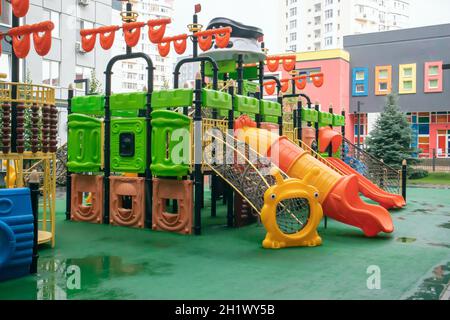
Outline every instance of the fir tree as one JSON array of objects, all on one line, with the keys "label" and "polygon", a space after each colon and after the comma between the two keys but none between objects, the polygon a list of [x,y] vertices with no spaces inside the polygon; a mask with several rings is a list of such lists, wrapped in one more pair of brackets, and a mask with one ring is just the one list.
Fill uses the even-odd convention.
[{"label": "fir tree", "polygon": [[390,165],[398,168],[404,159],[408,160],[409,164],[413,164],[412,154],[418,151],[411,148],[412,130],[405,113],[402,112],[399,107],[397,101],[397,97],[394,93],[387,96],[387,97],[383,112],[377,120],[375,124],[375,128],[367,139],[368,152]]}]

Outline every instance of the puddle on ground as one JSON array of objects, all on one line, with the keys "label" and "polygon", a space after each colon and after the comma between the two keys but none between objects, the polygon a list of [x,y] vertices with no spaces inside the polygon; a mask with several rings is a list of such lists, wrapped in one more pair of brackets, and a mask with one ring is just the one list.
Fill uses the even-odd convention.
[{"label": "puddle on ground", "polygon": [[400,237],[395,240],[402,243],[412,243],[416,241],[417,240],[416,238],[406,237]]},{"label": "puddle on ground", "polygon": [[44,259],[40,260],[37,284],[37,300],[61,300],[82,298],[88,296],[93,299],[122,299],[133,298],[132,296],[118,289],[99,290],[98,288],[104,280],[109,280],[135,276],[144,273],[147,275],[158,275],[166,274],[170,269],[170,264],[162,263],[147,262],[134,264],[128,264],[123,262],[122,258],[113,256],[91,256],[79,259],[68,259],[64,260],[52,259]]},{"label": "puddle on ground", "polygon": [[450,249],[450,244],[442,243],[429,243],[427,244],[433,246],[437,247],[441,247]]},{"label": "puddle on ground", "polygon": [[433,211],[429,209],[425,209],[421,208],[422,209],[417,209],[412,212],[417,213],[431,214],[432,212]]},{"label": "puddle on ground", "polygon": [[397,217],[398,220],[402,220],[403,221],[407,219],[403,217],[402,217]]},{"label": "puddle on ground", "polygon": [[450,229],[450,222],[449,222],[447,223],[445,223],[438,226],[441,228],[443,228]]},{"label": "puddle on ground", "polygon": [[418,289],[414,294],[407,298],[407,300],[450,300],[450,261],[447,264],[436,267],[433,271],[433,275],[425,280],[420,285]]}]

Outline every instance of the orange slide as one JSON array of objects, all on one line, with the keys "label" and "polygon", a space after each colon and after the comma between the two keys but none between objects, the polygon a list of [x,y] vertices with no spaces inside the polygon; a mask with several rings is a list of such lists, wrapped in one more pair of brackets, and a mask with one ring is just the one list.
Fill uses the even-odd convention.
[{"label": "orange slide", "polygon": [[406,206],[406,202],[402,196],[397,194],[392,194],[385,191],[380,188],[365,177],[349,166],[344,162],[340,159],[334,158],[328,158],[327,160],[333,165],[337,168],[344,173],[348,175],[356,175],[358,178],[359,189],[363,195],[377,202],[382,206],[387,209],[396,208],[402,208]]},{"label": "orange slide", "polygon": [[[393,232],[394,228],[392,219],[388,211],[383,207],[366,203],[359,196],[358,176],[354,175],[343,176],[315,158],[285,137],[281,137],[275,133],[256,128],[256,123],[246,116],[242,116],[235,122],[236,138],[249,144],[252,148],[268,158],[289,176],[294,178],[305,179],[304,182],[315,187],[319,190],[319,201],[322,206],[324,214],[336,220],[362,229],[366,236],[373,237],[382,232],[389,233]],[[315,169],[319,169],[317,175],[307,175]]]},{"label": "orange slide", "polygon": [[327,149],[331,142],[332,148],[332,150],[333,154],[339,151],[339,149],[343,142],[343,138],[341,134],[340,133],[335,131],[329,127],[323,127],[319,129],[319,152],[323,153],[327,151]]}]

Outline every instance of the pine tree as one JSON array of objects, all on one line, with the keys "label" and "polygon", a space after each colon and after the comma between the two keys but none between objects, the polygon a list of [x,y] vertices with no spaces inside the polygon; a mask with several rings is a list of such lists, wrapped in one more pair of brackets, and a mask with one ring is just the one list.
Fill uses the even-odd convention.
[{"label": "pine tree", "polygon": [[412,130],[405,114],[400,109],[397,102],[397,97],[394,93],[387,96],[387,97],[383,112],[377,120],[375,124],[375,128],[367,139],[368,152],[370,153],[379,159],[383,159],[384,162],[394,167],[399,167],[404,159],[407,159],[410,165],[415,161],[411,159],[413,153],[418,151],[411,148]]}]

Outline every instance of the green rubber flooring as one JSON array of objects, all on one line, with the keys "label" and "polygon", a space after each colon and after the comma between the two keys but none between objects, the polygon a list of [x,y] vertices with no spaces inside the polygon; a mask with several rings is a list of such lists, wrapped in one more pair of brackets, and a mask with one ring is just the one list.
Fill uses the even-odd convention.
[{"label": "green rubber flooring", "polygon": [[[294,248],[275,251],[261,249],[261,242],[265,235],[264,227],[258,224],[239,229],[228,229],[225,225],[225,207],[220,207],[218,219],[209,217],[208,202],[204,211],[204,227],[202,236],[196,237],[108,226],[69,222],[64,220],[64,200],[58,200],[57,245],[55,249],[45,248],[40,249],[39,275],[0,283],[0,299],[276,299],[450,299],[450,190],[418,189],[411,188],[409,192],[408,208],[392,212],[396,229],[394,234],[371,239],[365,238],[359,230],[330,220],[327,230],[320,226],[319,232],[323,239],[323,246],[315,248]],[[368,289],[368,272],[373,266],[380,271],[380,289]]]}]

